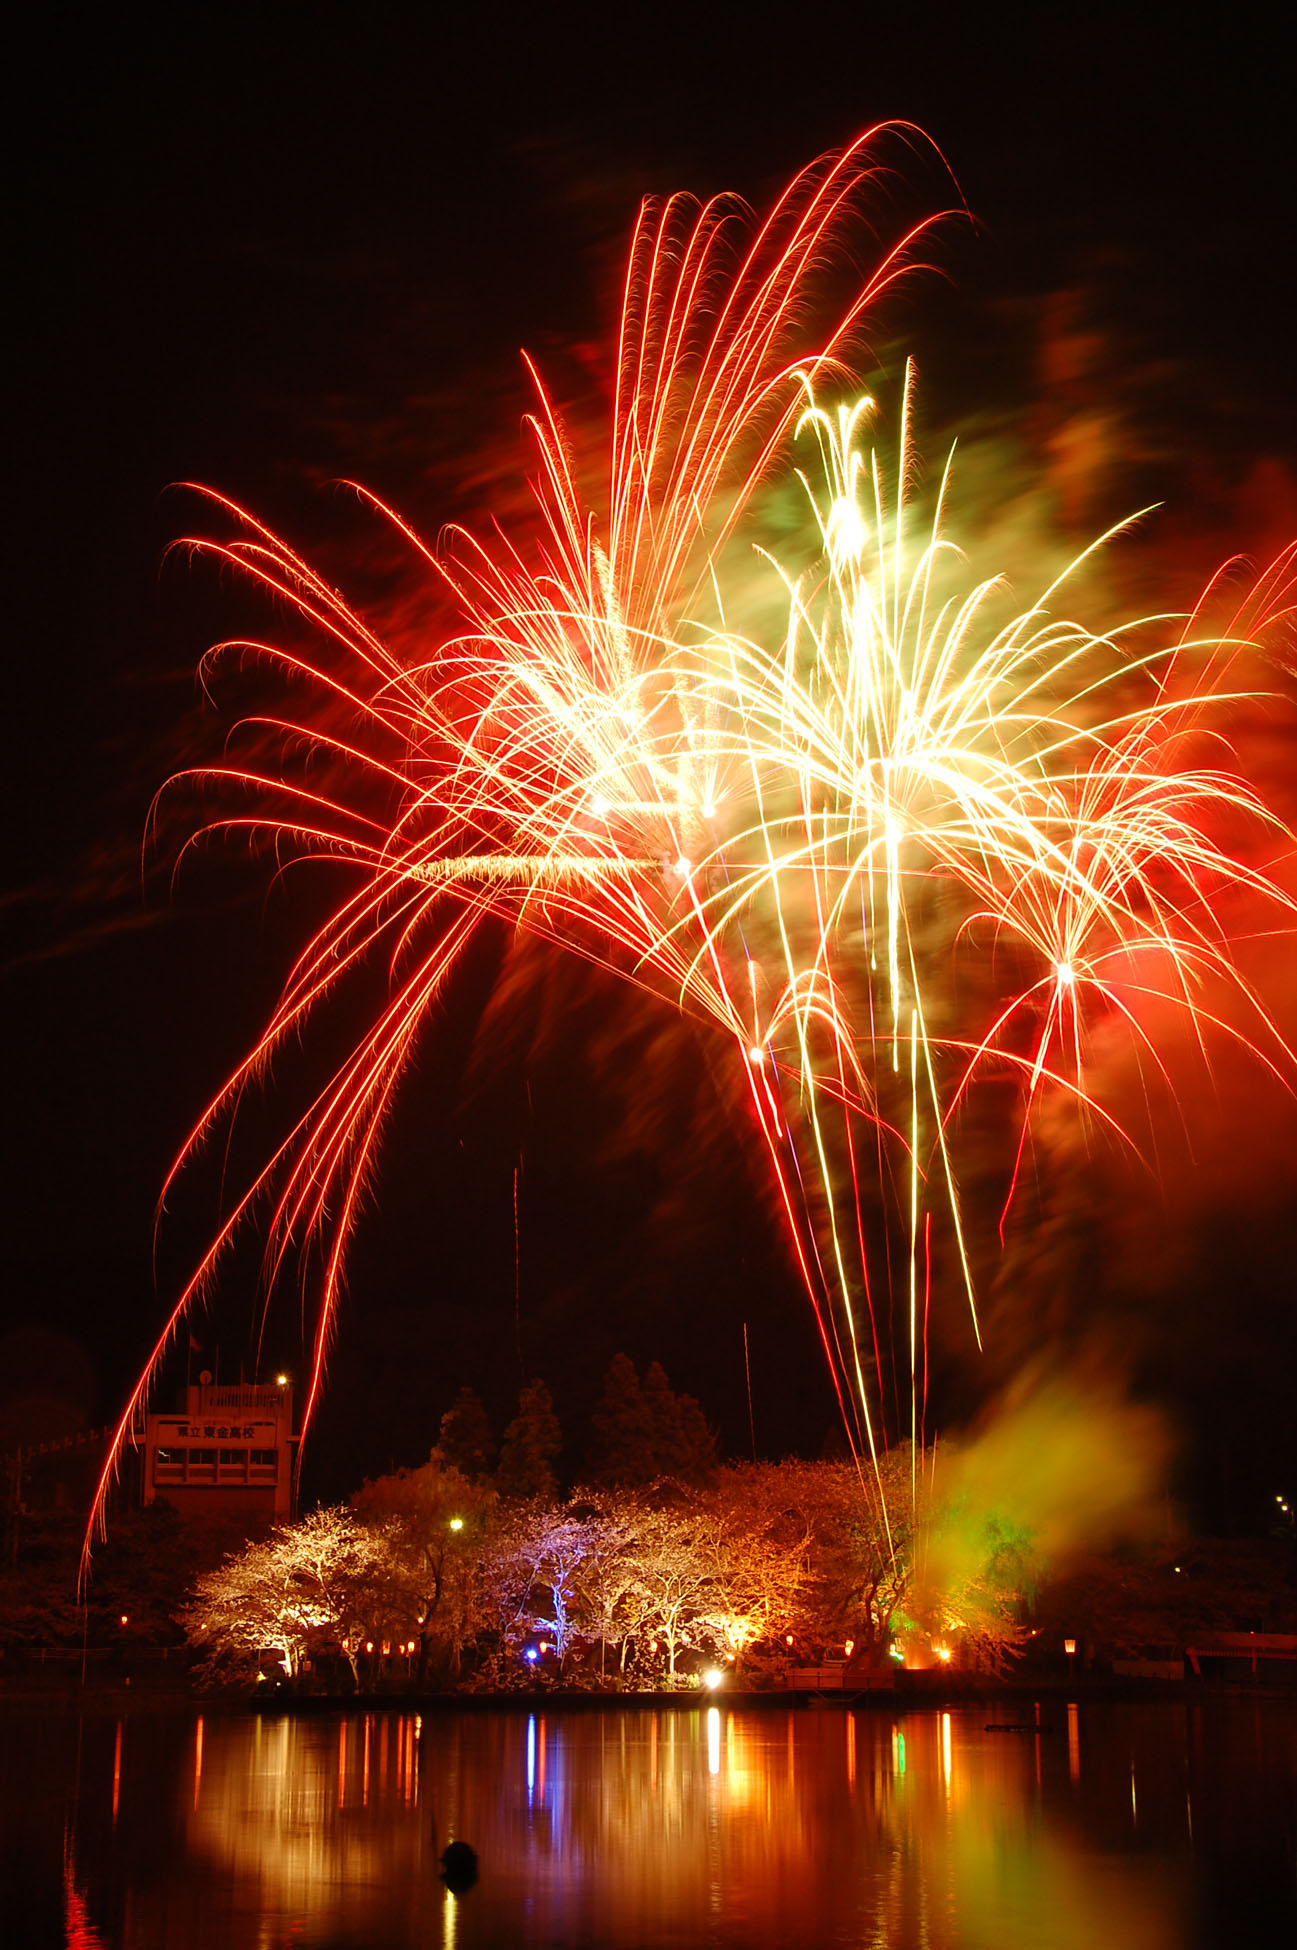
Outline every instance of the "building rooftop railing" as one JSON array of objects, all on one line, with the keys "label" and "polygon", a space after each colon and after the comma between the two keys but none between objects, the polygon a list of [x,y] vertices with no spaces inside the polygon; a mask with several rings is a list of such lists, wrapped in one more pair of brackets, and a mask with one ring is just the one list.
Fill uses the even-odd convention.
[{"label": "building rooftop railing", "polygon": [[202,1412],[224,1409],[278,1408],[284,1401],[287,1391],[279,1386],[242,1384],[230,1386],[200,1384],[196,1391]]}]

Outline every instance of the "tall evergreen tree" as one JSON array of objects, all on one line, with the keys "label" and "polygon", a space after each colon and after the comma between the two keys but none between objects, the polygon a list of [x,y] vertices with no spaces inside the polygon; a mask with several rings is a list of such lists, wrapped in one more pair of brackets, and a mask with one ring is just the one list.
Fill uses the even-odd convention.
[{"label": "tall evergreen tree", "polygon": [[685,1437],[680,1403],[661,1364],[655,1359],[647,1370],[641,1390],[650,1455],[659,1475],[679,1476],[685,1461]]},{"label": "tall evergreen tree", "polygon": [[716,1442],[697,1401],[687,1394],[676,1395],[661,1364],[654,1360],[645,1377],[642,1390],[652,1457],[658,1475],[669,1475],[679,1482],[696,1485],[708,1479],[716,1467]]},{"label": "tall evergreen tree", "polygon": [[636,1487],[652,1481],[658,1472],[654,1469],[649,1419],[638,1375],[628,1355],[617,1353],[604,1376],[603,1389],[591,1417],[587,1464],[595,1481],[614,1487]]},{"label": "tall evergreen tree", "polygon": [[708,1425],[699,1402],[690,1395],[682,1394],[678,1397],[682,1435],[681,1480],[695,1486],[711,1480],[718,1465],[716,1432]]},{"label": "tall evergreen tree", "polygon": [[716,1465],[715,1438],[694,1398],[674,1393],[662,1365],[654,1360],[641,1384],[633,1365],[625,1354],[616,1355],[605,1377],[602,1394],[592,1416],[588,1464],[596,1481],[615,1487],[643,1487],[665,1477],[692,1485],[708,1479]]},{"label": "tall evergreen tree", "polygon": [[482,1400],[471,1387],[462,1386],[451,1408],[441,1417],[438,1448],[444,1463],[471,1481],[479,1481],[489,1475],[495,1461],[496,1447]]},{"label": "tall evergreen tree", "polygon": [[535,1379],[520,1392],[517,1413],[503,1435],[495,1481],[500,1494],[507,1497],[553,1498],[558,1488],[554,1465],[562,1448],[562,1435],[548,1388],[542,1380]]}]

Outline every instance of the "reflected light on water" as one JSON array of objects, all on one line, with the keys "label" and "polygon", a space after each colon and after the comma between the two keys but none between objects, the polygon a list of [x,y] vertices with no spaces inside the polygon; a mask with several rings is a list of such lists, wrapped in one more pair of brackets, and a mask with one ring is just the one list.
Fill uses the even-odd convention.
[{"label": "reflected light on water", "polygon": [[63,1919],[66,1950],[105,1950],[104,1940],[92,1923],[86,1901],[76,1884],[75,1864],[70,1835],[65,1832],[63,1852]]},{"label": "reflected light on water", "polygon": [[[1254,1725],[1189,1717],[1198,1709],[1067,1707],[1045,1712],[1039,1734],[989,1737],[983,1708],[883,1714],[867,1710],[698,1704],[668,1709],[472,1711],[139,1719],[87,1731],[69,1814],[61,1901],[66,1943],[112,1950],[277,1950],[342,1944],[545,1947],[582,1941],[615,1950],[665,1942],[762,1950],[833,1941],[885,1950],[1042,1950],[1177,1950],[1203,1940],[1192,1913],[1211,1850],[1225,1831],[1252,1864],[1269,1847],[1291,1903],[1291,1838],[1279,1832],[1297,1786],[1297,1709],[1269,1709]],[[451,1838],[469,1842],[481,1863],[478,1885],[458,1898],[443,1886],[439,1857]],[[22,1806],[13,1752],[0,1751],[0,1810],[11,1824]]]}]

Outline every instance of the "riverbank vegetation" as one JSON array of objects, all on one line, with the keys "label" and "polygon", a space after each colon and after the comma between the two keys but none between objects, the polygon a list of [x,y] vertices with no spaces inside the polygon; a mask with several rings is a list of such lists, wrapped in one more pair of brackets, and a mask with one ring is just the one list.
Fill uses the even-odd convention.
[{"label": "riverbank vegetation", "polygon": [[539,1673],[575,1686],[658,1689],[693,1682],[707,1669],[760,1685],[790,1667],[850,1662],[860,1671],[884,1671],[897,1655],[914,1664],[950,1659],[983,1669],[999,1669],[1027,1635],[1017,1616],[1028,1562],[1015,1541],[992,1524],[974,1574],[960,1590],[931,1591],[922,1582],[923,1478],[918,1470],[919,1517],[908,1500],[915,1486],[909,1453],[902,1448],[884,1463],[888,1509],[876,1483],[842,1462],[751,1464],[716,1469],[698,1486],[665,1477],[633,1488],[578,1487],[567,1500],[509,1496],[468,1478],[435,1453],[426,1465],[366,1485],[347,1507],[320,1510],[250,1546],[198,1580],[182,1623],[211,1675],[243,1682],[270,1669],[290,1680],[367,1690],[392,1682],[497,1690],[533,1683]]},{"label": "riverbank vegetation", "polygon": [[906,1443],[881,1458],[877,1474],[842,1458],[720,1464],[703,1412],[654,1365],[644,1379],[622,1355],[609,1368],[576,1482],[561,1488],[563,1438],[544,1382],[531,1381],[498,1441],[474,1392],[461,1388],[426,1462],[368,1481],[348,1499],[257,1536],[184,1518],[164,1503],[119,1514],[84,1593],[75,1588],[76,1517],[67,1510],[24,1519],[22,1549],[0,1573],[0,1654],[70,1657],[89,1648],[124,1662],[151,1649],[183,1653],[201,1687],[354,1693],[404,1689],[493,1692],[550,1684],[581,1690],[636,1691],[698,1686],[709,1674],[746,1687],[782,1685],[790,1672],[837,1667],[860,1685],[906,1667],[994,1675],[1071,1640],[1087,1666],[1217,1629],[1291,1630],[1297,1622],[1291,1543],[1195,1544],[1171,1532],[1141,1545],[1044,1564],[1028,1523]]}]

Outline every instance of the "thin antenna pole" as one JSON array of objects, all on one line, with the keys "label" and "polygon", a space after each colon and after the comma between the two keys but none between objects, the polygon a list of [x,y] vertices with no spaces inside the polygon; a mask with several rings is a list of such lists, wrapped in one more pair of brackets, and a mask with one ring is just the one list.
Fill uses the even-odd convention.
[{"label": "thin antenna pole", "polygon": [[523,1359],[520,1317],[520,1246],[519,1223],[519,1179],[522,1159],[520,1151],[519,1160],[513,1171],[513,1209],[515,1240],[515,1337],[520,1376],[524,1386],[526,1381],[525,1365]]},{"label": "thin antenna pole", "polygon": [[754,1464],[757,1459],[751,1383],[747,1321],[743,1322],[744,1357],[752,1457]]}]

